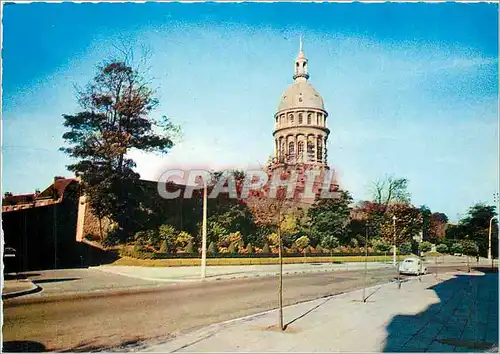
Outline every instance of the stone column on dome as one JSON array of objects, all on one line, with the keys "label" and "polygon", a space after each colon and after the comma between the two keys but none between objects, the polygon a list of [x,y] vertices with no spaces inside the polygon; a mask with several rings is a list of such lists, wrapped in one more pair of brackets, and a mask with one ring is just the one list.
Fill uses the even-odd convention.
[{"label": "stone column on dome", "polygon": [[299,147],[297,143],[297,134],[294,134],[293,137],[293,148],[295,152],[294,162],[292,163],[298,163],[299,161]]},{"label": "stone column on dome", "polygon": [[327,162],[327,138],[325,135],[324,140],[324,163],[326,166]]},{"label": "stone column on dome", "polygon": [[315,157],[314,160],[316,164],[318,161],[317,155],[318,149],[318,143],[317,145],[318,140],[318,136],[314,135],[314,148],[315,146],[314,157]]}]

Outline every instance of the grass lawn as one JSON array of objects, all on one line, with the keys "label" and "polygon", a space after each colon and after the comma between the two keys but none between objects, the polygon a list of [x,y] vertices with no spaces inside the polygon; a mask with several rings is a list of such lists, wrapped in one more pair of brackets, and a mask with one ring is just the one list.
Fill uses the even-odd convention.
[{"label": "grass lawn", "polygon": [[[169,259],[139,259],[128,257],[123,257],[109,265],[124,266],[168,267],[189,266],[200,266],[201,262],[201,258]],[[271,265],[280,263],[278,258],[207,258],[207,266],[255,265]],[[347,256],[317,257],[311,256],[309,257],[287,257],[283,258],[283,263],[286,264],[312,263],[353,262],[364,262],[365,256]],[[386,256],[367,256],[369,262],[388,262],[392,260],[392,255]],[[398,256],[398,259],[403,259],[408,256]]]}]

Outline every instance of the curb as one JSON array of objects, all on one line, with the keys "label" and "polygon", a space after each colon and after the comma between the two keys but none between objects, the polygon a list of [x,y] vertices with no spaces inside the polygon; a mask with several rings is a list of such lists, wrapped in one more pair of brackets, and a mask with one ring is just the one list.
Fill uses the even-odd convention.
[{"label": "curb", "polygon": [[44,289],[43,288],[29,280],[31,284],[31,285],[30,289],[22,290],[9,293],[5,294],[2,294],[2,300],[3,300],[20,297],[21,296],[28,295],[40,292]]},{"label": "curb", "polygon": [[[161,278],[145,277],[114,271],[109,271],[100,267],[89,267],[89,269],[95,270],[110,274],[114,274],[142,280],[170,283],[199,283],[212,281],[228,280],[261,277],[269,277],[278,276],[279,272],[248,273],[241,273],[240,275],[227,277],[223,274],[211,276],[204,279],[198,278]],[[356,271],[363,270],[358,268],[346,269],[335,268],[333,269],[323,269],[300,271],[292,270],[283,272],[283,275],[292,275],[314,273],[319,273],[343,271]],[[388,268],[390,267],[375,267],[370,270]]]}]

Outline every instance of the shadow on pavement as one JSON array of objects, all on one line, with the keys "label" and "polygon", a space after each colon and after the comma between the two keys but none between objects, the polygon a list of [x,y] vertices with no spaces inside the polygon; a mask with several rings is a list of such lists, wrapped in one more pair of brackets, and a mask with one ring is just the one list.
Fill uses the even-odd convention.
[{"label": "shadow on pavement", "polygon": [[33,283],[37,284],[50,283],[63,282],[70,281],[79,280],[82,278],[56,278],[52,279],[47,279],[33,280]]},{"label": "shadow on pavement", "polygon": [[38,276],[41,274],[39,273],[6,273],[8,274],[4,274],[4,279],[7,280],[19,280],[26,279],[30,277]]},{"label": "shadow on pavement", "polygon": [[42,344],[38,342],[30,341],[7,341],[3,343],[2,350],[4,352],[44,352],[47,348]]},{"label": "shadow on pavement", "polygon": [[383,352],[444,352],[463,351],[467,352],[488,351],[498,346],[498,272],[479,275],[461,274],[428,288],[434,291],[439,298],[440,302],[415,315],[396,315],[386,328],[388,334]]}]

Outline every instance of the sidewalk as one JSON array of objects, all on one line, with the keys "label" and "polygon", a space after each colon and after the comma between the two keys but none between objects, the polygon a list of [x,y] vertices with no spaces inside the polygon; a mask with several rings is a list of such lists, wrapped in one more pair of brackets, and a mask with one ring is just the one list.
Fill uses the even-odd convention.
[{"label": "sidewalk", "polygon": [[[97,270],[109,273],[117,274],[151,281],[176,282],[187,282],[200,281],[201,267],[149,267],[127,266],[100,266],[91,268]],[[274,276],[278,274],[279,270],[279,265],[247,265],[243,266],[207,266],[206,271],[206,280],[213,280],[265,276]],[[283,269],[285,275],[319,272],[359,270],[364,268],[364,262],[351,262],[339,264],[324,263],[284,264]],[[366,264],[369,269],[391,268],[393,265],[386,263],[370,262]]]},{"label": "sidewalk", "polygon": [[286,331],[282,332],[276,328],[278,317],[276,310],[265,313],[210,326],[187,334],[182,334],[166,343],[147,348],[148,352],[366,352],[417,352],[488,351],[494,346],[498,346],[498,274],[474,273],[441,274],[437,280],[432,274],[421,277],[421,282],[416,278],[402,284],[401,289],[394,283],[373,287],[365,293],[370,296],[367,303],[360,302],[363,293],[358,291],[284,308]]}]

